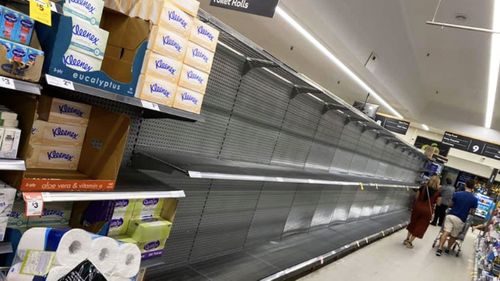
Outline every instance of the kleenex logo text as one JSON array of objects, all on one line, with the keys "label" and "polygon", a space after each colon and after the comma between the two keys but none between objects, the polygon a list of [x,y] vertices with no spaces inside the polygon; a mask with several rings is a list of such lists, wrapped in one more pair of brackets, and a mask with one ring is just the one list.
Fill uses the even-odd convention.
[{"label": "kleenex logo text", "polygon": [[193,57],[202,59],[205,63],[208,63],[209,58],[208,57],[206,54],[199,49],[198,48],[194,48],[192,51],[192,55]]},{"label": "kleenex logo text", "polygon": [[169,20],[172,20],[179,23],[184,29],[186,29],[188,24],[186,20],[179,15],[174,11],[170,11],[169,10],[168,15]]},{"label": "kleenex logo text", "polygon": [[167,63],[165,62],[161,59],[157,60],[155,60],[155,65],[156,69],[162,69],[167,71],[172,75],[174,75],[176,71],[176,69]]},{"label": "kleenex logo text", "polygon": [[202,35],[206,37],[211,41],[215,40],[214,39],[214,35],[208,31],[208,30],[203,27],[205,26],[199,26],[197,29],[198,34]]},{"label": "kleenex logo text", "polygon": [[71,106],[67,104],[63,104],[58,106],[59,110],[59,113],[64,114],[71,114],[75,115],[79,117],[83,117],[84,113],[84,112],[77,108]]},{"label": "kleenex logo text", "polygon": [[70,137],[71,138],[75,140],[78,138],[79,134],[75,132],[61,128],[62,127],[55,127],[57,128],[53,128],[52,131],[53,137],[64,136]]},{"label": "kleenex logo text", "polygon": [[186,92],[185,92],[181,94],[182,101],[190,101],[195,105],[197,105],[198,101],[199,100],[195,97]]},{"label": "kleenex logo text", "polygon": [[187,73],[187,77],[188,79],[197,81],[199,84],[203,84],[203,79],[200,75],[193,71],[188,71]]},{"label": "kleenex logo text", "polygon": [[99,43],[100,38],[99,38],[94,34],[90,31],[85,29],[78,24],[74,24],[73,27],[72,33],[77,36],[79,36],[87,39],[93,44],[97,46],[98,41]]},{"label": "kleenex logo text", "polygon": [[75,66],[81,68],[83,71],[88,72],[92,71],[93,69],[93,67],[86,62],[76,58],[72,55],[68,55],[70,56],[63,56],[63,64],[68,66]]},{"label": "kleenex logo text", "polygon": [[153,93],[158,93],[163,95],[168,98],[169,97],[171,96],[171,93],[166,89],[160,85],[159,85],[156,83],[150,85],[150,91],[153,95]]},{"label": "kleenex logo text", "polygon": [[49,152],[47,152],[47,156],[49,160],[56,159],[61,159],[69,161],[72,161],[74,157],[75,156],[66,153],[55,151],[57,150],[53,150]]},{"label": "kleenex logo text", "polygon": [[86,0],[69,0],[69,3],[74,3],[83,7],[89,12],[92,14],[94,14],[94,12],[96,9],[96,7],[90,2]]},{"label": "kleenex logo text", "polygon": [[175,48],[177,52],[181,52],[182,48],[182,46],[175,40],[169,36],[167,34],[165,37],[165,35],[161,38],[163,38],[163,42],[162,42],[164,46],[171,46]]}]

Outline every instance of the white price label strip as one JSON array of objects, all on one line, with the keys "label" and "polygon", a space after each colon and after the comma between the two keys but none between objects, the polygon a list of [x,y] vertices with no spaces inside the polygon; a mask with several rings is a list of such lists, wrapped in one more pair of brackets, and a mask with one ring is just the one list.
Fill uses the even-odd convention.
[{"label": "white price label strip", "polygon": [[2,76],[0,76],[0,87],[11,89],[16,89],[13,79]]},{"label": "white price label strip", "polygon": [[41,216],[42,214],[44,204],[42,194],[39,192],[26,192],[22,194],[25,202],[25,213],[27,217],[34,216]]},{"label": "white price label strip", "polygon": [[160,111],[160,109],[158,105],[158,104],[143,100],[141,100],[142,106],[145,108],[157,111]]},{"label": "white price label strip", "polygon": [[45,76],[48,84],[51,85],[67,89],[71,90],[75,90],[73,82],[68,80],[53,76],[46,74]]}]

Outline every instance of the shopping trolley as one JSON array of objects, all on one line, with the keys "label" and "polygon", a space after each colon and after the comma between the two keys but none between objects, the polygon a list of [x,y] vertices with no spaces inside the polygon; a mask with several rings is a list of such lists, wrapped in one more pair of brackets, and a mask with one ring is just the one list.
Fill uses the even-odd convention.
[{"label": "shopping trolley", "polygon": [[[471,215],[469,215],[465,223],[463,228],[457,237],[455,237],[456,239],[455,243],[449,247],[450,251],[452,251],[455,253],[456,257],[459,257],[461,251],[462,245],[466,236],[467,232],[471,226],[478,224],[481,220],[485,220],[482,218]],[[439,243],[440,240],[443,233],[444,223],[440,231],[434,241],[432,245],[432,248],[436,247]]]}]

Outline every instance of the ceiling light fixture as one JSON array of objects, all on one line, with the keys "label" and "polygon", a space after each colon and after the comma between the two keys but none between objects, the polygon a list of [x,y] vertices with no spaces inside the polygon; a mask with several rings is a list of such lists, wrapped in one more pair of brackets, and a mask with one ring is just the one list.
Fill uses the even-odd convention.
[{"label": "ceiling light fixture", "polygon": [[396,110],[391,106],[378,94],[369,86],[358,76],[345,64],[325,47],[321,42],[317,39],[303,27],[294,19],[279,6],[276,9],[276,13],[280,15],[284,19],[296,30],[326,56],[337,66],[360,86],[366,91],[370,93],[373,97],[385,107],[400,119],[404,119],[404,117]]},{"label": "ceiling light fixture", "polygon": [[431,130],[430,129],[426,124],[422,124],[422,128],[427,131]]},{"label": "ceiling light fixture", "polygon": [[[489,73],[487,102],[486,106],[485,123],[485,128],[491,128],[492,123],[495,104],[497,86],[498,82],[499,69],[500,65],[500,34],[492,33],[491,37],[490,56]],[[500,0],[494,0],[493,19],[493,30],[500,30]]]}]

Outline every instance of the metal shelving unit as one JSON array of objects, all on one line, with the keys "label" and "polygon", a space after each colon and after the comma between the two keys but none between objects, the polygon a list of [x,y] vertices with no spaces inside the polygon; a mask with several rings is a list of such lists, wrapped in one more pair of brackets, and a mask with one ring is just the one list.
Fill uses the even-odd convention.
[{"label": "metal shelving unit", "polygon": [[346,174],[309,169],[304,169],[281,166],[260,164],[246,162],[208,158],[197,155],[184,153],[178,154],[163,152],[150,153],[141,151],[141,147],[135,147],[139,152],[134,155],[132,159],[133,168],[147,170],[158,170],[168,173],[179,172],[191,178],[204,179],[214,179],[267,182],[293,183],[335,185],[344,185],[361,186],[365,185],[374,186],[382,185],[386,187],[403,188],[418,188],[418,184],[396,181],[389,179],[362,176]]},{"label": "metal shelving unit", "polygon": [[36,83],[29,82],[16,79],[3,76],[0,76],[0,87],[3,88],[17,91],[30,94],[38,95],[42,94],[41,93],[42,86]]},{"label": "metal shelving unit", "polygon": [[160,104],[154,103],[137,98],[117,94],[74,82],[50,75],[46,75],[45,80],[49,87],[55,87],[63,90],[58,92],[60,97],[64,97],[70,92],[74,92],[86,94],[95,97],[120,103],[135,107],[142,109],[142,116],[145,118],[167,118],[188,121],[203,121],[204,117],[201,115],[165,106]]}]

